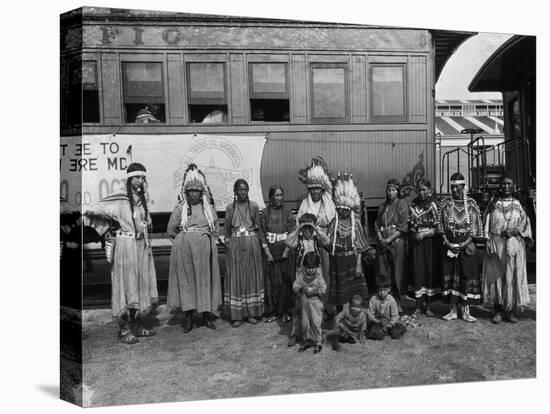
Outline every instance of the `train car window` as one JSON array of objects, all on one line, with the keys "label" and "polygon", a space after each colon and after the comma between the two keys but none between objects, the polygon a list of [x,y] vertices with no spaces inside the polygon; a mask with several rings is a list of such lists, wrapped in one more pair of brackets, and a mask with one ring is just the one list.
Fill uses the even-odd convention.
[{"label": "train car window", "polygon": [[251,121],[277,122],[289,122],[288,72],[286,63],[249,63],[250,101]]},{"label": "train car window", "polygon": [[82,115],[82,119],[84,123],[100,123],[99,98],[99,90],[97,76],[97,61],[82,61],[82,106],[83,110]]},{"label": "train car window", "polygon": [[66,110],[66,119],[68,127],[81,125],[82,121],[82,62],[80,59],[70,60],[68,67],[68,71],[67,75],[68,81],[67,101]]},{"label": "train car window", "polygon": [[311,64],[312,123],[334,123],[349,122],[348,83],[348,69],[346,64]]},{"label": "train car window", "polygon": [[123,62],[122,67],[124,98],[125,122],[130,123],[165,123],[165,107],[163,77],[162,66],[162,62]]},{"label": "train car window", "polygon": [[[406,113],[406,95],[405,68],[405,64],[393,64],[389,65],[383,64],[372,64],[370,73],[372,89],[371,106],[371,114],[373,122],[402,122],[407,120]],[[450,110],[454,109],[451,105]]]},{"label": "train car window", "polygon": [[224,63],[215,62],[201,63],[187,63],[187,80],[188,102],[190,119],[192,123],[214,123],[227,124],[227,118],[226,70]]}]

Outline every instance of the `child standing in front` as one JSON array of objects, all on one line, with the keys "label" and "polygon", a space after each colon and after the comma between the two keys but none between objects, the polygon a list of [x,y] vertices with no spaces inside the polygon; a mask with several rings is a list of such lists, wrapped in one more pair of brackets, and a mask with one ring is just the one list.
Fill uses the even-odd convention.
[{"label": "child standing in front", "polygon": [[[298,227],[288,235],[285,241],[287,246],[294,254],[295,259],[293,269],[291,270],[293,282],[296,278],[296,276],[302,267],[305,255],[309,252],[314,252],[320,256],[323,248],[328,245],[328,238],[316,223],[317,219],[315,215],[310,213],[305,213],[300,217]],[[289,347],[295,346],[298,338],[302,336],[300,323],[301,317],[301,307],[299,295],[294,295],[294,305],[292,321],[292,327],[288,342]]]},{"label": "child standing in front", "polygon": [[380,340],[384,338],[387,333],[393,339],[400,339],[407,329],[399,322],[399,315],[397,303],[390,293],[391,287],[391,280],[389,276],[385,274],[379,274],[376,280],[378,290],[376,295],[372,296],[369,301],[367,312],[369,326],[366,335],[366,339],[371,339]]},{"label": "child standing in front", "polygon": [[326,285],[323,278],[320,263],[320,258],[318,254],[314,252],[309,252],[304,256],[303,265],[296,273],[296,279],[293,286],[293,290],[299,297],[301,307],[299,316],[301,328],[301,343],[298,351],[302,352],[313,346],[313,353],[316,354],[320,352],[322,348],[321,344],[322,336],[321,326],[323,319],[323,304],[321,298],[326,292]]}]

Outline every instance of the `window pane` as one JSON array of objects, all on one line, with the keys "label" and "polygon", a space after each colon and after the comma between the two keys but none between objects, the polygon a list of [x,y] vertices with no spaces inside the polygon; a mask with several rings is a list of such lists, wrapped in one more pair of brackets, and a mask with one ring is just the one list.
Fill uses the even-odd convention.
[{"label": "window pane", "polygon": [[98,90],[97,83],[97,65],[95,61],[82,61],[82,86],[84,90]]},{"label": "window pane", "polygon": [[123,63],[126,90],[125,88],[125,96],[130,97],[163,97],[162,72],[162,63],[140,62],[133,62],[131,63]]},{"label": "window pane", "polygon": [[252,92],[256,94],[261,93],[286,93],[286,75],[285,71],[286,65],[282,63],[277,63],[273,64],[252,64]]},{"label": "window pane", "polygon": [[374,116],[404,116],[404,76],[402,67],[389,67],[375,66],[372,71],[373,91],[373,112]]},{"label": "window pane", "polygon": [[345,68],[313,68],[313,116],[316,118],[344,118],[346,115],[345,100]]},{"label": "window pane", "polygon": [[222,99],[225,97],[224,90],[224,64],[220,63],[193,63],[189,65],[189,77],[190,81],[189,90],[191,98],[213,98]]}]

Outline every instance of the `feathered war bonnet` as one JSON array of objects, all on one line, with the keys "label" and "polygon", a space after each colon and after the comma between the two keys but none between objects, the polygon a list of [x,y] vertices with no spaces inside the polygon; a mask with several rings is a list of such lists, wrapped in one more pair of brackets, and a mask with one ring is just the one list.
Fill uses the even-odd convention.
[{"label": "feathered war bonnet", "polygon": [[306,183],[308,188],[320,188],[324,190],[326,194],[331,195],[332,191],[332,185],[326,167],[322,161],[319,158],[315,157],[312,160],[310,165],[307,169]]},{"label": "feathered war bonnet", "polygon": [[357,188],[357,184],[353,178],[352,174],[346,174],[342,175],[338,174],[338,175],[334,189],[334,201],[337,208],[348,208],[357,212],[359,209],[361,201]]},{"label": "feathered war bonnet", "polygon": [[[355,246],[355,231],[357,218],[356,216],[359,212],[361,201],[357,188],[357,185],[352,175],[346,173],[342,176],[339,172],[334,189],[334,202],[336,206],[336,209],[347,209],[351,210],[351,231],[352,245]],[[339,218],[337,213],[335,219],[335,232],[338,230]],[[332,253],[334,254],[336,242],[336,235],[333,239]]]},{"label": "feathered war bonnet", "polygon": [[210,190],[206,182],[206,178],[202,171],[198,169],[196,164],[193,163],[189,165],[184,174],[181,193],[180,192],[179,199],[182,204],[182,209],[181,226],[186,230],[188,205],[185,193],[190,190],[202,191],[202,201],[205,217],[206,217],[211,231],[214,231],[214,219],[212,211],[209,201],[211,198]]}]

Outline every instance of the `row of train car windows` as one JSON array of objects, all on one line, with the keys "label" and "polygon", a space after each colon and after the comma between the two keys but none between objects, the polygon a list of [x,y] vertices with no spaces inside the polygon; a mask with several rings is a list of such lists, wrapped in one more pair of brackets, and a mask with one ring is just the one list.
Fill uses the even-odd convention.
[{"label": "row of train car windows", "polygon": [[[165,87],[162,62],[122,62],[122,75],[124,123],[166,123]],[[188,63],[186,73],[188,113],[190,123],[227,123],[228,93],[227,77],[225,63],[209,62],[207,63]],[[249,80],[250,120],[256,122],[290,122],[289,91],[289,78],[287,63],[249,63]],[[311,63],[311,97],[313,122],[336,122],[349,121],[349,108],[348,69],[347,64],[333,64]],[[369,70],[372,84],[371,113],[375,121],[404,121],[406,101],[405,84],[405,64],[373,64]],[[82,61],[82,120],[86,123],[100,123],[100,102],[97,63],[93,61]],[[69,118],[78,119],[71,116],[69,103]],[[72,85],[81,84],[73,80]]]}]

